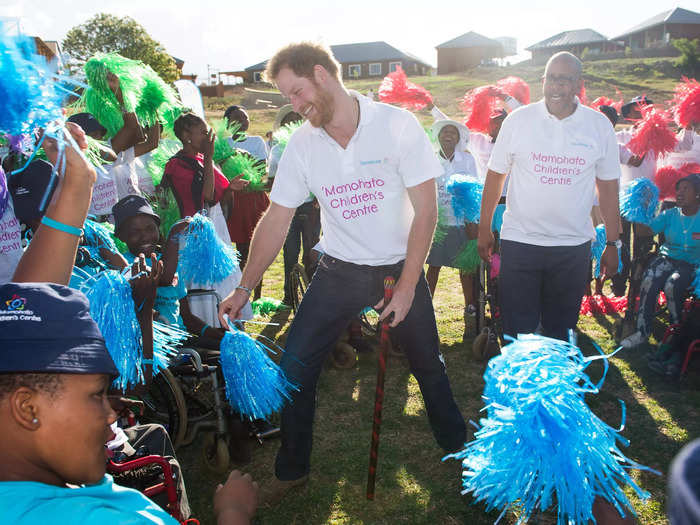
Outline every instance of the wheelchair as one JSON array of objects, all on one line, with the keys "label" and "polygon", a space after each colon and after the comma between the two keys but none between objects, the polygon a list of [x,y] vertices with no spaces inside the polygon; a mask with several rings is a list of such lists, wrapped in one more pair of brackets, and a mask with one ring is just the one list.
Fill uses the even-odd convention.
[{"label": "wheelchair", "polygon": [[[505,345],[505,341],[501,322],[498,291],[498,277],[492,264],[481,261],[477,272],[474,277],[474,289],[478,291],[477,308],[475,323],[477,334],[472,343],[472,353],[475,359],[485,362],[500,353],[500,348]],[[499,232],[494,230],[495,244],[494,257],[500,257],[499,248]]]},{"label": "wheelchair", "polygon": [[[141,398],[145,406],[143,421],[163,424],[171,437],[175,448],[191,445],[200,433],[204,433],[201,456],[205,467],[215,473],[227,473],[231,457],[238,455],[232,435],[245,441],[248,437],[254,437],[261,445],[265,439],[276,437],[279,433],[279,428],[256,430],[251,434],[246,425],[231,410],[225,398],[225,384],[219,361],[219,351],[200,347],[185,344],[180,350],[178,355],[171,359],[170,366],[155,377],[147,393]],[[221,299],[215,290],[190,290],[187,298],[211,297],[217,309]]]},{"label": "wheelchair", "polygon": [[183,525],[199,525],[199,521],[192,518],[184,520],[181,511],[178,498],[175,475],[169,461],[162,456],[154,455],[148,455],[124,461],[117,461],[110,459],[107,464],[107,473],[112,475],[116,484],[136,489],[151,500],[161,494],[165,494],[167,503],[164,510]]}]

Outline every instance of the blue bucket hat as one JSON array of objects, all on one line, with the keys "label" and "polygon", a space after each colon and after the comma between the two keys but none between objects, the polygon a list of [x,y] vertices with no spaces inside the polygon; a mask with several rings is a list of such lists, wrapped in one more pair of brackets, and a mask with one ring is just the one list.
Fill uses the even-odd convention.
[{"label": "blue bucket hat", "polygon": [[62,285],[46,283],[8,283],[0,287],[0,373],[59,373],[82,374],[107,374],[114,377],[119,375],[96,323],[90,316],[88,299],[80,292]]}]

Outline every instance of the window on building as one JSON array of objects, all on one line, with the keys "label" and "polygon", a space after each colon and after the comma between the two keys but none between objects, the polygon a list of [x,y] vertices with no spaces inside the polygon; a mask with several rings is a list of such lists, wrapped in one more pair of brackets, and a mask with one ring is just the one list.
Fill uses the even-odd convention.
[{"label": "window on building", "polygon": [[262,82],[263,80],[262,76],[262,72],[256,71],[253,74],[254,83],[255,82]]},{"label": "window on building", "polygon": [[359,64],[352,64],[348,66],[348,74],[349,78],[359,78],[361,75],[361,65]]},{"label": "window on building", "polygon": [[380,63],[370,63],[369,66],[369,75],[372,76],[378,76],[382,74],[382,64]]},{"label": "window on building", "polygon": [[401,62],[400,61],[398,62],[390,62],[389,65],[389,72],[393,72],[397,70],[397,68],[401,66]]}]

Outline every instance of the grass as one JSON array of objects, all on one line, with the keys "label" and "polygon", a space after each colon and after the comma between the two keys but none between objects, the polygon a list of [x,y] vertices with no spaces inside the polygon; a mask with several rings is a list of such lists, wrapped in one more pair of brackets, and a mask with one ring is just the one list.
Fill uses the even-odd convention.
[{"label": "grass", "polygon": [[[442,454],[431,434],[418,388],[403,359],[389,359],[375,502],[365,500],[365,491],[376,372],[376,355],[362,355],[353,370],[324,369],[319,382],[311,477],[309,485],[287,496],[276,508],[259,510],[256,521],[265,524],[461,524],[493,524],[498,513],[485,513],[482,505],[473,505],[469,497],[460,495],[460,465],[454,461],[441,462]],[[652,496],[646,504],[627,491],[642,525],[665,523],[666,475],[671,459],[686,442],[700,434],[698,375],[696,369],[690,377],[695,386],[672,387],[657,378],[647,369],[643,349],[619,353],[609,361],[611,365],[601,394],[587,397],[592,410],[615,428],[620,422],[620,398],[627,406],[627,422],[623,434],[632,444],[625,451],[629,458],[663,472],[660,477],[646,472],[634,473],[635,478]],[[475,361],[471,353],[471,340],[463,341],[462,299],[457,271],[443,268],[434,301],[441,345],[455,397],[465,419],[478,420],[481,406],[483,364]],[[615,99],[615,86],[620,89],[626,100],[643,92],[660,103],[669,99],[680,75],[670,59],[647,59],[585,62],[584,75],[589,100],[604,94]],[[509,68],[478,68],[465,74],[411,78],[431,91],[438,105],[449,115],[459,117],[458,100],[467,90],[510,74],[520,76],[530,83],[533,101],[541,97],[542,66],[516,66]],[[199,443],[179,450],[194,514],[204,523],[214,523],[211,500],[215,486],[223,480],[205,471],[201,465]],[[613,338],[617,318],[611,316],[596,318],[581,318],[579,342],[585,353],[593,353],[593,340],[609,353],[616,347]],[[252,462],[244,467],[262,486],[272,478],[277,441],[270,441],[254,449]],[[263,295],[282,298],[282,265],[280,256],[265,275]],[[238,87],[229,97],[205,100],[208,117],[221,117],[227,105],[242,102],[243,90]],[[275,110],[251,110],[251,134],[263,135],[273,124]],[[285,313],[273,318],[281,326],[264,328],[265,334],[283,344],[292,314]],[[347,82],[349,89],[377,91],[380,80]],[[593,364],[590,373],[599,378],[603,365]],[[539,523],[555,523],[555,516],[541,515]],[[432,122],[427,111],[417,114],[424,123]],[[517,517],[509,514],[504,523],[516,523]]]},{"label": "grass", "polygon": [[[324,369],[319,382],[310,484],[289,495],[275,508],[259,510],[256,520],[263,524],[484,524],[493,523],[498,513],[486,513],[482,505],[473,505],[469,496],[460,496],[460,465],[454,461],[441,462],[442,454],[430,432],[421,395],[404,359],[392,357],[388,363],[375,502],[366,501],[365,494],[376,372],[376,354],[362,355],[354,369],[346,370]],[[700,391],[685,384],[680,390],[657,379],[646,368],[644,350],[621,352],[613,358],[602,393],[587,397],[592,410],[613,427],[620,425],[620,398],[627,406],[627,421],[623,436],[632,442],[625,452],[632,459],[662,472],[662,476],[642,472],[633,474],[642,487],[651,492],[651,499],[646,504],[627,491],[642,524],[665,523],[665,476],[671,459],[686,442],[700,434]],[[483,364],[473,359],[470,340],[462,342],[462,301],[458,276],[456,270],[442,269],[434,303],[442,349],[455,397],[465,419],[478,420],[481,401]],[[201,465],[199,444],[179,450],[195,515],[204,523],[213,523],[211,497],[215,486],[222,480],[205,471]],[[615,348],[611,333],[618,318],[609,316],[599,319],[581,318],[579,342],[585,353],[593,353],[592,340],[608,353]],[[243,468],[263,485],[271,479],[278,442],[273,440],[254,446],[252,462]],[[282,263],[279,257],[265,276],[263,295],[281,298],[282,292]],[[275,336],[282,345],[292,316],[287,312],[273,318],[281,326],[264,328],[265,334]],[[600,378],[602,364],[591,365],[591,377]],[[540,523],[554,523],[556,518],[548,514],[540,517]],[[504,523],[515,523],[517,517],[509,515]],[[691,377],[697,386],[698,375],[695,369]]]}]

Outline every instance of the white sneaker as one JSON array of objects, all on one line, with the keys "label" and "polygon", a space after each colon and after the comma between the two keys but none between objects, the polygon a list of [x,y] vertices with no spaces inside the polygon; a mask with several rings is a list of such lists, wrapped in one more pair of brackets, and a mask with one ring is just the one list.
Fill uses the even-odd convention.
[{"label": "white sneaker", "polygon": [[647,342],[647,337],[643,336],[641,332],[637,331],[621,341],[619,345],[626,349],[630,349],[638,346],[642,344]]}]

